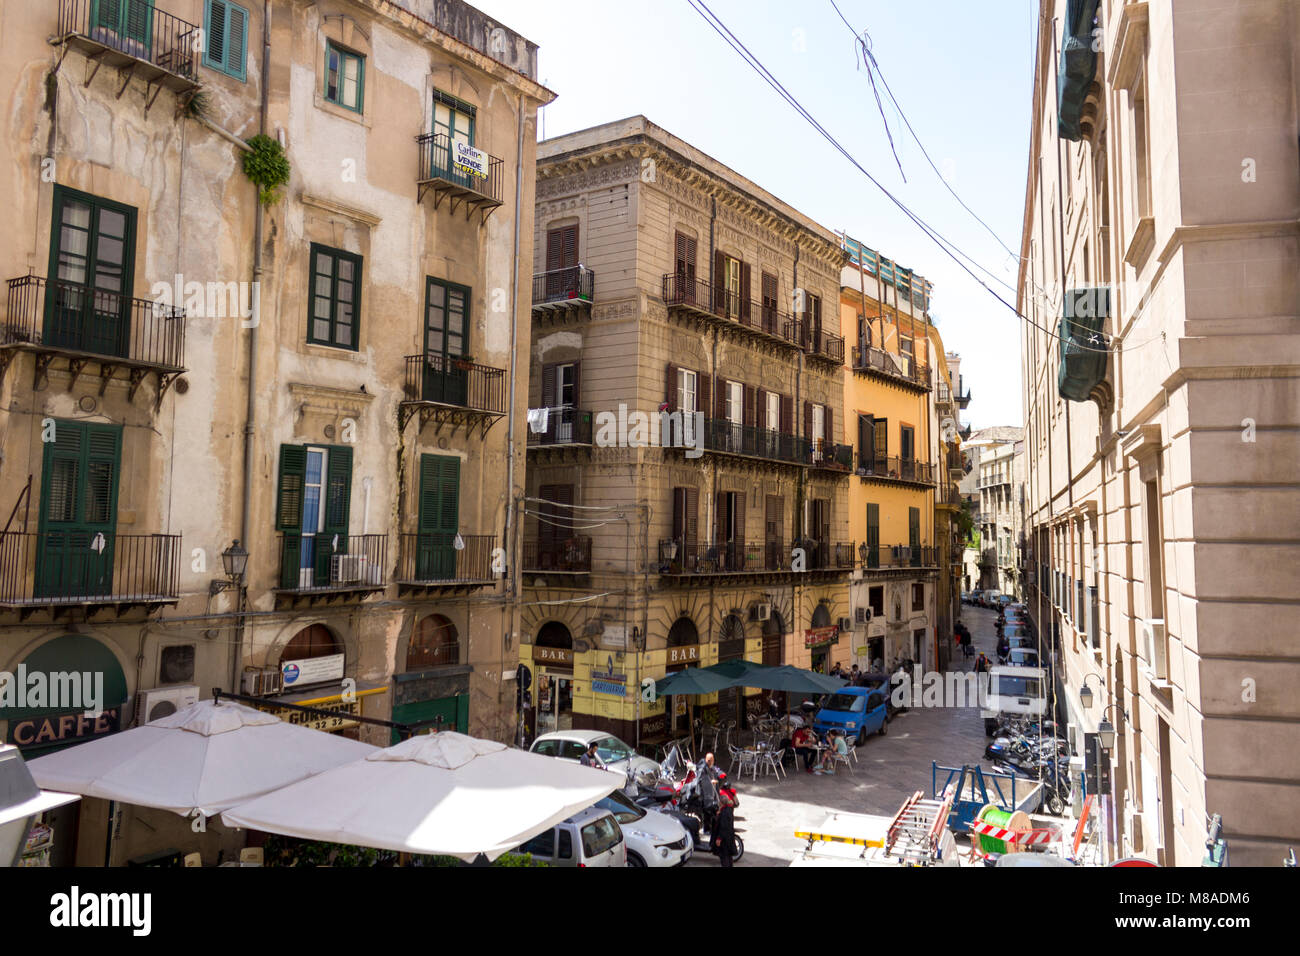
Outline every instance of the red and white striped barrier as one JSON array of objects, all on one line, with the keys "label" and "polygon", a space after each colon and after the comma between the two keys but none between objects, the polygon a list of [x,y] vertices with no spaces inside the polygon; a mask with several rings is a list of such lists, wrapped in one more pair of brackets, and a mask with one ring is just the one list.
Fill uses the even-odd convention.
[{"label": "red and white striped barrier", "polygon": [[1060,840],[1062,835],[1059,827],[1036,828],[1027,830],[1016,830],[976,820],[972,824],[972,834],[988,835],[992,838],[1025,846],[1044,844]]}]

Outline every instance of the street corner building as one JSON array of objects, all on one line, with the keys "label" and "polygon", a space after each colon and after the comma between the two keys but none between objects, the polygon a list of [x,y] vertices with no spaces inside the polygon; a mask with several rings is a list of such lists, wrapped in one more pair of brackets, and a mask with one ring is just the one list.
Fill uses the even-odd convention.
[{"label": "street corner building", "polygon": [[1155,0],[1045,0],[1040,5],[1033,115],[1019,281],[1025,414],[1026,558],[1030,608],[1057,655],[1058,694],[1078,752],[1097,750],[1104,724],[1114,729],[1114,746],[1096,754],[1110,770],[1110,789],[1101,796],[1110,857],[1137,855],[1168,865],[1198,865],[1217,816],[1235,864],[1276,866],[1300,837],[1300,701],[1293,689],[1300,653],[1292,635],[1300,541],[1300,373],[1296,277],[1300,272],[1300,196],[1296,67],[1300,41],[1295,5],[1280,1],[1225,4]]},{"label": "street corner building", "polygon": [[[103,716],[80,721],[80,701],[0,708],[0,733],[31,757],[144,722],[221,688],[254,696],[286,718],[386,745],[397,732],[338,717],[311,718],[279,706],[291,702],[509,741],[515,728],[518,613],[511,592],[513,498],[523,493],[528,370],[530,308],[526,262],[532,257],[537,108],[554,98],[537,80],[537,46],[459,0],[167,0],[114,3],[74,0],[0,8],[5,88],[13,91],[3,146],[7,177],[0,194],[12,224],[0,240],[6,290],[0,335],[0,672],[102,673]],[[103,858],[109,804],[90,798],[56,815],[54,862],[114,863],[173,844],[180,818],[157,813],[148,827],[123,827],[110,860]]]},{"label": "street corner building", "polygon": [[[528,446],[528,491],[523,512],[522,660],[531,668],[525,735],[578,726],[607,730],[645,747],[685,735],[694,719],[743,725],[764,702],[734,690],[697,698],[642,699],[641,684],[686,667],[739,659],[828,670],[885,654],[869,637],[866,609],[874,599],[885,628],[885,588],[891,594],[891,655],[933,660],[937,593],[938,549],[947,573],[951,542],[933,526],[939,431],[934,421],[931,348],[923,288],[888,271],[889,296],[877,288],[876,264],[857,266],[858,247],[640,115],[545,141],[538,148]],[[896,299],[901,286],[908,302],[881,319],[879,302]],[[860,280],[872,284],[870,304],[859,295]]]}]

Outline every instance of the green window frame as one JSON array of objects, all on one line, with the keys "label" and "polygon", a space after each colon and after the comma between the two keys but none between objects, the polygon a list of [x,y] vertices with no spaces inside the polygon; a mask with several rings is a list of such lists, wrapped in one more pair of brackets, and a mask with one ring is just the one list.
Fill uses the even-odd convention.
[{"label": "green window frame", "polygon": [[248,10],[228,0],[205,0],[204,30],[205,44],[203,60],[204,65],[244,82],[246,77]]},{"label": "green window frame", "polygon": [[433,133],[448,136],[450,141],[461,141],[470,146],[475,146],[476,107],[451,95],[435,89],[433,93]]},{"label": "green window frame", "polygon": [[327,101],[359,113],[363,112],[364,96],[365,57],[327,40],[325,58],[324,97]]},{"label": "green window frame", "polygon": [[363,257],[313,242],[310,248],[309,260],[308,320],[307,342],[355,351],[359,351],[359,327]]},{"label": "green window frame", "polygon": [[91,24],[94,28],[110,31],[117,34],[119,43],[123,40],[133,40],[148,48],[152,40],[154,5],[153,0],[92,0]]}]

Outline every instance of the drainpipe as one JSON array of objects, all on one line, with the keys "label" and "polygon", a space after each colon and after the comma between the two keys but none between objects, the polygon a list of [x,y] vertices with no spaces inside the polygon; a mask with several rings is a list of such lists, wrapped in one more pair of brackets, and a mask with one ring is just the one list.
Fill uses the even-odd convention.
[{"label": "drainpipe", "polygon": [[[520,562],[515,540],[514,509],[511,505],[516,499],[514,488],[514,448],[515,444],[518,324],[517,320],[518,304],[520,217],[522,213],[522,161],[525,121],[522,92],[517,98],[518,133],[517,140],[515,197],[516,204],[513,227],[513,263],[510,298],[511,320],[511,338],[509,392],[507,423],[507,503],[505,519],[505,539],[508,550],[508,567],[512,572],[508,578],[507,595],[517,598],[518,567]],[[515,620],[513,614],[511,620],[511,633]]]},{"label": "drainpipe", "polygon": [[[253,258],[253,281],[257,294],[258,307],[257,322],[249,328],[249,358],[244,437],[244,470],[242,494],[241,539],[246,549],[251,540],[251,502],[254,473],[255,437],[257,421],[257,387],[258,333],[261,320],[261,281],[263,273],[263,227],[264,211],[259,194],[256,213]],[[261,94],[259,132],[266,135],[269,106],[269,80],[271,14],[270,0],[263,0],[263,46],[261,70]],[[239,691],[246,623],[241,612],[232,661],[231,684],[233,693]],[[244,587],[238,588],[239,611],[243,612]]]}]

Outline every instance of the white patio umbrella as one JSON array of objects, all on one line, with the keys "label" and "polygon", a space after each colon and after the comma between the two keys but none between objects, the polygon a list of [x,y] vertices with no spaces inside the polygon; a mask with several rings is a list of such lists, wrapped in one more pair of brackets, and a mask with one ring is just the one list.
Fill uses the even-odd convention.
[{"label": "white patio umbrella", "polygon": [[206,816],[379,750],[373,746],[282,721],[274,715],[235,702],[204,700],[147,724],[30,761],[29,771],[42,788],[172,811],[187,816],[197,810]]},{"label": "white patio umbrella", "polygon": [[421,854],[450,855],[470,862],[482,853],[491,860],[625,785],[625,776],[507,747],[498,743],[447,731],[412,738],[223,812],[223,823],[301,838]]}]

